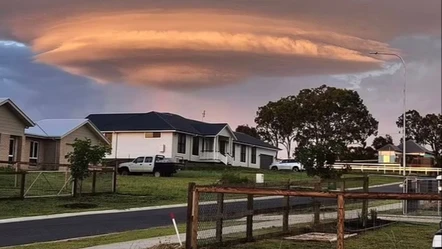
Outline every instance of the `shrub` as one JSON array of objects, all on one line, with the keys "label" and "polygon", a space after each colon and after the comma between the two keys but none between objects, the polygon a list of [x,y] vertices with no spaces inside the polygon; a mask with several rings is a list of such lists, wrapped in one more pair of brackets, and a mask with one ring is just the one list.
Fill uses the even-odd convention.
[{"label": "shrub", "polygon": [[220,180],[218,181],[222,184],[248,184],[250,181],[250,179],[246,177],[242,177],[237,173],[230,172],[227,172],[223,173]]}]

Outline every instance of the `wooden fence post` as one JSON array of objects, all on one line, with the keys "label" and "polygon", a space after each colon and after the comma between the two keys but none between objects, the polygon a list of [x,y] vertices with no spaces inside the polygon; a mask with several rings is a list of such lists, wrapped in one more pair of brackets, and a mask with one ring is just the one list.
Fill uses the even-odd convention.
[{"label": "wooden fence post", "polygon": [[[289,230],[289,223],[290,205],[290,198],[289,196],[285,196],[283,200],[283,204],[285,209],[284,208],[283,219],[283,232],[288,232]],[[287,188],[289,191],[290,189],[290,183],[288,183]]]},{"label": "wooden fence post", "polygon": [[25,191],[25,186],[26,176],[26,172],[21,172],[21,176],[20,189],[20,198],[24,199],[25,195],[24,197]]},{"label": "wooden fence post", "polygon": [[[368,217],[368,199],[363,199],[362,206],[362,220],[364,228],[366,226],[366,222]],[[368,193],[369,191],[369,179],[367,175],[364,176],[363,185],[363,191],[364,193]]]},{"label": "wooden fence post", "polygon": [[92,172],[92,194],[95,194],[96,190],[96,172],[94,169]]},{"label": "wooden fence post", "polygon": [[[318,202],[316,198],[313,198],[313,202],[314,220],[314,225],[318,225],[320,222],[320,205],[319,200]],[[317,182],[319,183],[315,183],[314,188],[315,191],[321,191],[321,182]]]},{"label": "wooden fence post", "polygon": [[187,218],[186,223],[187,221],[186,230],[186,242],[185,240],[186,249],[192,249],[192,235],[193,231],[192,227],[193,209],[193,201],[194,197],[193,195],[195,187],[195,183],[189,183],[188,188],[188,192],[187,211]]},{"label": "wooden fence post", "polygon": [[224,195],[223,193],[219,193],[218,195],[217,193],[217,210],[216,229],[216,242],[218,243],[222,243],[222,237],[223,223],[224,205]]},{"label": "wooden fence post", "polygon": [[247,197],[247,208],[248,212],[251,212],[247,215],[246,234],[246,238],[248,242],[254,241],[253,240],[253,200],[253,195],[249,194]]},{"label": "wooden fence post", "polygon": [[344,249],[344,240],[345,216],[345,202],[344,197],[341,193],[339,196],[338,194],[338,215],[337,234],[337,249]]},{"label": "wooden fence post", "polygon": [[345,192],[346,186],[345,182],[345,178],[341,178],[341,192]]}]

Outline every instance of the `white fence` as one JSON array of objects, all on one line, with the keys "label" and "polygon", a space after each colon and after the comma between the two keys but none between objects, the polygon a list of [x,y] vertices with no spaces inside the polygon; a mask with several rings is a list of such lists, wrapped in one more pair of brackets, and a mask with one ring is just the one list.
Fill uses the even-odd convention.
[{"label": "white fence", "polygon": [[[368,163],[337,163],[332,166],[336,169],[341,169],[348,166],[354,171],[360,170],[362,172],[375,172],[392,173],[403,174],[404,168],[399,164],[388,164]],[[423,173],[426,175],[429,173],[437,173],[438,175],[442,172],[442,168],[428,167],[405,167],[405,173]]]}]

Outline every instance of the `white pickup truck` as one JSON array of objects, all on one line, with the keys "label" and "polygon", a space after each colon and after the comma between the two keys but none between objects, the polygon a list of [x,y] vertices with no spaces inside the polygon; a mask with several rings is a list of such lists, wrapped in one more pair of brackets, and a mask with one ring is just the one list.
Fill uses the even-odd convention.
[{"label": "white pickup truck", "polygon": [[175,162],[171,159],[166,158],[160,154],[155,156],[140,156],[133,160],[134,161],[119,164],[118,169],[119,174],[123,175],[136,174],[152,174],[156,177],[164,176],[169,177],[175,173],[181,168],[180,164]]}]

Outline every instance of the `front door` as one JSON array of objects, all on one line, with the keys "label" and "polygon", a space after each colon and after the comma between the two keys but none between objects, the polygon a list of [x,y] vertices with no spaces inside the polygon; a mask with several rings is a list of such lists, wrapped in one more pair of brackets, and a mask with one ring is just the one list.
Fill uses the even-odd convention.
[{"label": "front door", "polygon": [[226,155],[226,141],[221,140],[219,143],[220,146],[219,151],[222,155]]},{"label": "front door", "polygon": [[154,163],[153,162],[153,158],[151,157],[145,157],[144,164],[143,162],[142,172],[153,172]]},{"label": "front door", "polygon": [[133,172],[141,172],[143,167],[144,161],[144,157],[138,157],[133,161],[132,165],[131,170]]}]

